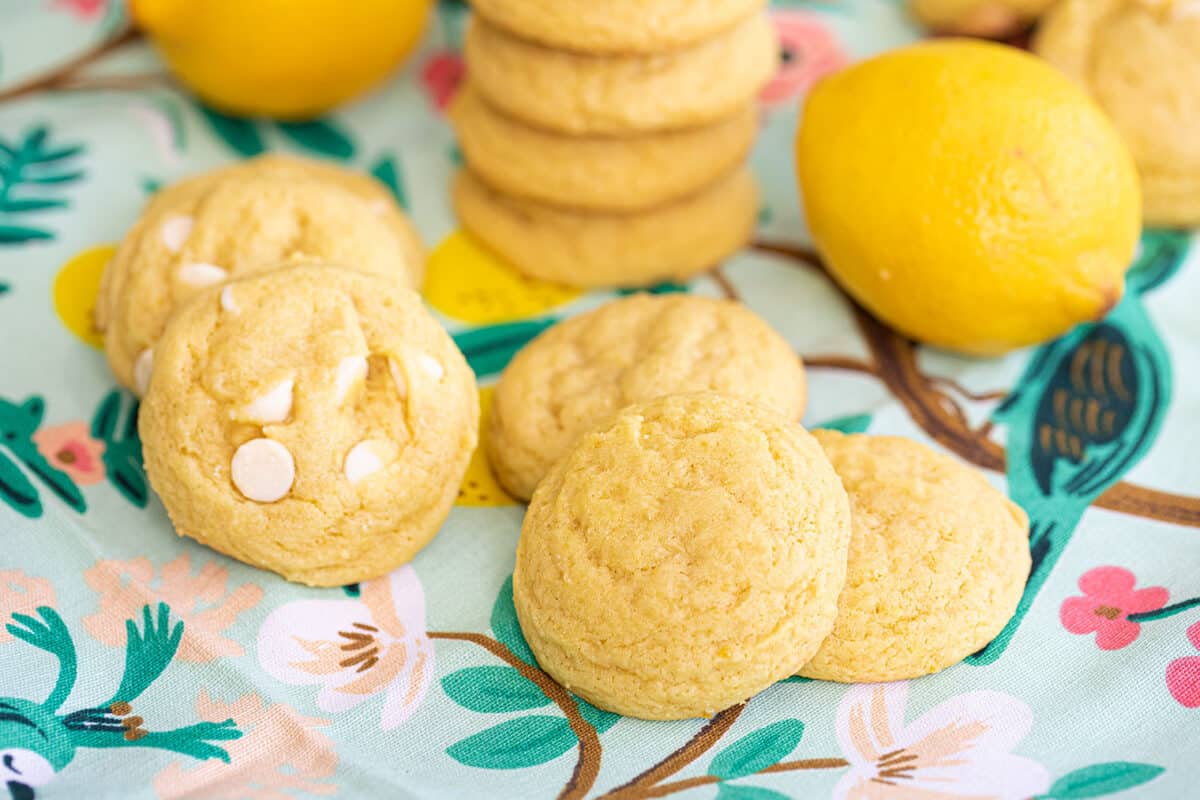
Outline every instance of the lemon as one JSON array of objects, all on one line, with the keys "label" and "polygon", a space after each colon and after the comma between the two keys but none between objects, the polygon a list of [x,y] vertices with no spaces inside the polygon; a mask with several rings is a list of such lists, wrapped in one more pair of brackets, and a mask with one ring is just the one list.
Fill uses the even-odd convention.
[{"label": "lemon", "polygon": [[103,349],[103,337],[96,329],[93,323],[93,313],[104,268],[111,259],[116,250],[116,245],[105,244],[86,249],[78,253],[65,263],[56,276],[52,289],[54,308],[64,326],[83,342],[98,349]]},{"label": "lemon", "polygon": [[[511,497],[500,485],[493,474],[486,453],[483,437],[472,455],[458,495],[457,505],[471,507],[493,507],[519,505],[518,501]],[[494,391],[492,386],[479,389],[480,407],[480,431],[487,431],[488,415],[491,407]]]},{"label": "lemon", "polygon": [[388,75],[414,47],[424,28],[433,0],[203,0],[132,0],[132,16],[153,41],[178,79],[209,104],[227,113],[301,119],[315,116],[365,91]]},{"label": "lemon", "polygon": [[867,309],[905,335],[930,344],[972,354],[995,354],[1055,337],[1080,322],[1099,318],[1122,297],[1125,271],[1134,254],[1140,232],[1141,196],[1134,161],[1111,123],[1079,88],[1044,62],[1008,46],[963,40],[941,40],[892,51],[830,77],[818,86],[808,99],[797,141],[798,174],[812,236],[835,279]]}]

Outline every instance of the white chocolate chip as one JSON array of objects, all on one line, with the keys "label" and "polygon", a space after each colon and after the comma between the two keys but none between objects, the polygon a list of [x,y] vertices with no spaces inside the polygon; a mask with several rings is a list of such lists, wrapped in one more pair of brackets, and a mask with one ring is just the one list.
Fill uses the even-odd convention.
[{"label": "white chocolate chip", "polygon": [[363,441],[354,446],[347,455],[344,462],[344,473],[351,485],[356,485],[367,477],[383,469],[383,462],[373,449],[371,441]]},{"label": "white chocolate chip", "polygon": [[366,377],[368,370],[368,362],[364,356],[348,356],[340,361],[336,369],[335,377],[336,397],[339,402],[344,399],[346,395],[355,384]]},{"label": "white chocolate chip", "polygon": [[267,438],[257,438],[242,444],[234,454],[231,464],[231,477],[234,484],[242,495],[255,502],[272,503],[286,496],[295,481],[295,465],[292,455],[282,444]]},{"label": "white chocolate chip", "polygon": [[434,358],[427,354],[421,354],[418,358],[418,363],[423,370],[436,381],[440,381],[445,373],[443,366]]},{"label": "white chocolate chip", "polygon": [[408,393],[407,388],[407,383],[400,364],[394,359],[389,358],[388,361],[390,372],[396,387],[396,390],[401,399],[406,398]]},{"label": "white chocolate chip", "polygon": [[139,395],[144,395],[148,388],[152,372],[153,364],[153,348],[148,348],[140,353],[135,361],[133,371],[135,386]]},{"label": "white chocolate chip", "polygon": [[220,294],[220,304],[223,310],[233,313],[237,313],[240,310],[234,297],[232,291],[233,287],[227,285],[222,290]]},{"label": "white chocolate chip", "polygon": [[221,283],[228,279],[228,271],[218,266],[203,262],[191,262],[182,266],[178,272],[179,279],[192,286],[203,287]]},{"label": "white chocolate chip", "polygon": [[285,421],[290,413],[293,401],[294,380],[290,378],[281,382],[267,392],[256,398],[241,409],[241,415],[246,418],[261,423],[275,423]]},{"label": "white chocolate chip", "polygon": [[374,214],[382,216],[390,210],[391,206],[386,200],[376,200],[370,203],[370,207]]},{"label": "white chocolate chip", "polygon": [[161,239],[166,247],[173,253],[178,253],[189,235],[193,226],[193,218],[185,215],[175,215],[168,218],[163,224],[160,230]]}]

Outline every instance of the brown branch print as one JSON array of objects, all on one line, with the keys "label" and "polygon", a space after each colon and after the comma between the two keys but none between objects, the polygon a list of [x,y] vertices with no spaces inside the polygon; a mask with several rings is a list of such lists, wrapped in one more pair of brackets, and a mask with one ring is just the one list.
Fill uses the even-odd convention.
[{"label": "brown branch print", "polygon": [[40,91],[58,89],[75,82],[74,88],[80,88],[76,74],[107,55],[139,39],[141,34],[131,27],[126,27],[114,36],[98,43],[90,49],[50,71],[33,77],[0,92],[0,102],[13,99]]},{"label": "brown branch print", "polygon": [[[712,775],[704,775],[649,787],[635,794],[620,795],[625,800],[661,797],[695,788],[720,782],[722,778]],[[778,763],[759,771],[755,775],[763,775],[790,771],[836,769],[849,766],[849,762],[841,758],[815,758]]]},{"label": "brown branch print", "polygon": [[510,651],[504,644],[483,634],[466,632],[428,632],[430,639],[437,639],[470,642],[488,651],[515,669],[524,677],[532,682],[562,711],[578,740],[578,756],[575,768],[570,779],[558,796],[559,800],[582,800],[591,789],[598,775],[602,756],[602,746],[595,729],[581,714],[578,706],[571,694],[543,671],[526,663]]}]

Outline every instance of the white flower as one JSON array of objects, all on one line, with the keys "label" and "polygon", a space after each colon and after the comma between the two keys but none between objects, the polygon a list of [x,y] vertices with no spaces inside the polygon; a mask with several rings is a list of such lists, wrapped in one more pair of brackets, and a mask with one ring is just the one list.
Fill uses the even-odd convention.
[{"label": "white flower", "polygon": [[423,700],[434,671],[434,649],[425,631],[425,609],[422,587],[413,569],[409,565],[383,577],[362,584],[360,599],[306,600],[288,603],[273,611],[259,629],[257,651],[262,669],[279,680],[293,685],[320,684],[317,707],[335,713],[350,709],[377,692],[386,691],[381,723],[383,729],[392,729],[407,719]]},{"label": "white flower", "polygon": [[1051,781],[1043,765],[1010,752],[1032,727],[1032,713],[1026,704],[1006,694],[988,691],[971,692],[949,699],[906,725],[907,682],[853,686],[843,698],[837,714],[837,738],[851,767],[835,788],[833,796],[839,800],[945,800],[949,798],[994,798],[998,800],[1022,800],[1043,793]]}]

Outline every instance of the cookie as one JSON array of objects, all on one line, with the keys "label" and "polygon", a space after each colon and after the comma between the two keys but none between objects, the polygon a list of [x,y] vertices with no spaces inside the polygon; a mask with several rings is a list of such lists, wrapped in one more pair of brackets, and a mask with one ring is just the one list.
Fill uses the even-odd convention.
[{"label": "cookie", "polygon": [[263,273],[202,292],[177,311],[157,347],[152,376],[138,419],[148,476],[178,532],[230,556],[308,585],[335,586],[370,579],[407,562],[434,536],[453,504],[477,438],[479,407],[474,376],[449,336],[424,308],[417,294],[382,276],[337,267],[299,266]]},{"label": "cookie", "polygon": [[789,420],[800,420],[807,400],[804,368],[790,345],[763,320],[740,303],[688,295],[653,295],[637,294],[554,325],[522,349],[504,371],[497,383],[486,438],[488,455],[497,477],[512,496],[527,500],[543,477],[580,434],[626,406],[666,395],[698,391],[711,391],[750,400],[775,410]]},{"label": "cookie", "polygon": [[607,0],[603,3],[586,0],[471,0],[475,12],[490,22],[519,36],[553,47],[590,53],[625,54],[658,52],[687,46],[717,34],[765,6],[764,0],[711,0],[701,3],[690,0]]},{"label": "cookie", "polygon": [[94,316],[96,327],[104,333],[106,355],[118,382],[141,395],[158,339],[176,307],[202,288],[286,262],[329,261],[384,275],[400,285],[418,286],[423,272],[424,254],[419,239],[386,188],[375,180],[325,164],[270,155],[187,179],[159,191],[127,234],[104,272]]},{"label": "cookie", "polygon": [[1034,42],[1034,50],[1086,88],[1109,115],[1130,147],[1142,177],[1144,220],[1151,225],[1192,227],[1200,224],[1200,12],[1194,2],[1174,0],[1063,0],[1046,16]]},{"label": "cookie", "polygon": [[458,93],[450,112],[463,153],[473,172],[494,188],[510,195],[561,206],[604,211],[637,211],[665,204],[697,191],[726,174],[745,159],[753,143],[758,125],[757,109],[749,103],[729,118],[696,128],[619,138],[594,136],[570,137],[529,126],[494,111],[469,84]]},{"label": "cookie", "polygon": [[849,495],[853,527],[846,578],[833,631],[799,675],[842,682],[877,682],[909,679],[943,670],[988,644],[1003,628],[1016,609],[1031,567],[1026,513],[991,485],[981,473],[911,440],[890,436],[852,435],[820,430],[814,431]]},{"label": "cookie", "polygon": [[594,56],[549,49],[515,37],[479,19],[472,20],[466,32],[464,54],[477,90],[496,108],[534,125],[574,135],[617,135],[692,127],[729,117],[752,100],[774,73],[780,53],[774,31],[766,15],[756,14],[730,30],[690,48],[642,56]]},{"label": "cookie", "polygon": [[529,277],[580,287],[645,286],[667,280],[682,280],[712,268],[743,246],[752,236],[758,209],[758,192],[752,177],[742,168],[696,194],[676,202],[639,213],[621,214],[576,211],[515,198],[492,190],[468,171],[460,171],[453,184],[453,201],[460,222],[473,235]]},{"label": "cookie", "polygon": [[999,38],[1014,35],[1030,25],[1052,5],[1056,0],[910,0],[910,6],[913,13],[923,24],[937,31],[972,36]]},{"label": "cookie", "polygon": [[626,408],[582,436],[537,489],[522,526],[513,578],[514,601],[522,631],[540,666],[562,685],[602,709],[646,719],[706,717],[746,699],[799,669],[815,652],[831,628],[845,572],[850,526],[846,494],[818,443],[795,422],[746,401],[708,392],[662,398]]}]

